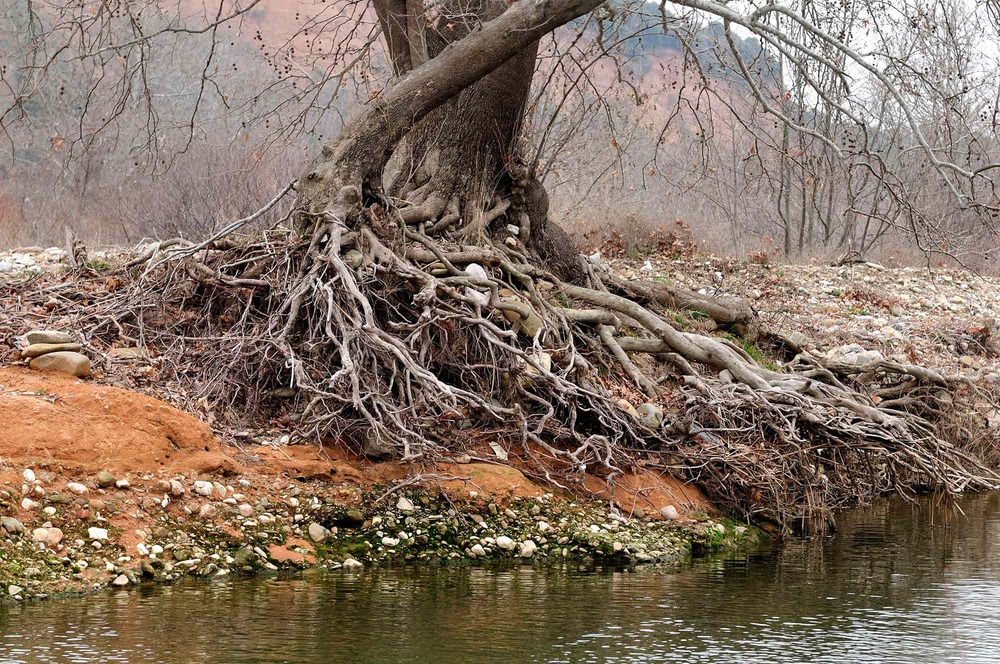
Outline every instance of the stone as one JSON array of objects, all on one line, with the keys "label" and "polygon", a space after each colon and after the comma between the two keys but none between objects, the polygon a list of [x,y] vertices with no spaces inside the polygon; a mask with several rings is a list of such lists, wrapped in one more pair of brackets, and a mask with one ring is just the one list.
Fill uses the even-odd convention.
[{"label": "stone", "polygon": [[410,512],[414,511],[415,507],[413,503],[409,499],[402,495],[397,502],[396,506],[398,510],[405,512]]},{"label": "stone", "polygon": [[121,574],[112,581],[112,585],[118,587],[124,587],[130,584],[130,580],[125,574]]},{"label": "stone", "polygon": [[538,332],[543,328],[543,321],[537,314],[532,311],[528,318],[520,319],[516,325],[517,329],[517,332],[529,338],[534,338]]},{"label": "stone", "polygon": [[253,558],[253,552],[251,548],[247,547],[242,547],[233,553],[234,564],[241,567],[247,565]]},{"label": "stone", "polygon": [[71,334],[64,332],[52,330],[35,330],[27,332],[26,338],[30,345],[39,344],[62,344],[75,342],[74,338]]},{"label": "stone", "polygon": [[15,585],[9,585],[8,590],[10,596],[17,596],[22,594],[24,589],[19,586]]},{"label": "stone", "polygon": [[50,527],[48,528],[37,528],[32,531],[32,536],[35,540],[48,546],[56,546],[63,540],[64,534],[62,530],[56,527]]},{"label": "stone", "polygon": [[501,549],[507,551],[512,551],[517,546],[515,541],[509,537],[505,536],[501,536],[496,539],[496,545]]},{"label": "stone", "polygon": [[545,533],[552,530],[552,526],[548,523],[544,521],[538,521],[537,528],[540,533]]},{"label": "stone", "polygon": [[117,482],[117,478],[108,471],[100,471],[96,477],[98,486],[102,488],[107,488],[113,486]]},{"label": "stone", "polygon": [[618,406],[637,419],[640,417],[638,412],[634,406],[626,399],[620,399],[616,402]]},{"label": "stone", "polygon": [[314,542],[319,543],[323,542],[330,534],[330,530],[315,521],[309,524],[307,529],[310,537]]},{"label": "stone", "polygon": [[874,350],[868,351],[858,344],[850,344],[832,349],[826,355],[831,359],[852,366],[861,366],[875,362],[882,361],[884,357],[881,352]]},{"label": "stone", "polygon": [[31,483],[36,480],[36,475],[32,469],[25,469],[22,474],[25,481]]},{"label": "stone", "polygon": [[352,558],[348,558],[343,561],[342,565],[342,569],[347,570],[358,570],[363,568],[363,564],[359,561]]},{"label": "stone", "polygon": [[79,352],[83,347],[78,343],[63,343],[61,344],[31,344],[21,352],[21,358],[28,359],[38,357],[50,353],[64,351]]},{"label": "stone", "polygon": [[22,509],[29,510],[33,510],[39,507],[40,504],[26,497],[22,499],[21,504]]},{"label": "stone", "polygon": [[22,533],[26,531],[25,527],[21,522],[14,518],[6,516],[0,516],[0,526],[6,531],[11,534]]},{"label": "stone", "polygon": [[76,482],[71,482],[66,485],[67,490],[77,495],[83,495],[87,494],[89,490],[84,484]]},{"label": "stone", "polygon": [[212,482],[202,481],[196,481],[193,485],[193,491],[202,496],[208,497],[212,495],[214,488]]},{"label": "stone", "polygon": [[238,511],[240,515],[245,518],[248,518],[254,515],[254,510],[252,506],[246,503],[238,505]]},{"label": "stone", "polygon": [[662,408],[654,404],[648,402],[641,405],[636,409],[641,423],[650,428],[655,429],[659,428],[664,418],[664,414]]},{"label": "stone", "polygon": [[217,508],[213,505],[209,503],[205,503],[199,510],[198,514],[199,518],[205,519],[214,517],[217,513]]},{"label": "stone", "polygon": [[88,530],[88,538],[92,540],[108,540],[108,530],[103,528],[95,527],[89,527]]},{"label": "stone", "polygon": [[89,376],[91,372],[91,362],[86,356],[76,352],[60,351],[33,358],[29,363],[29,367],[34,370],[68,373],[81,378]]},{"label": "stone", "polygon": [[344,263],[349,267],[356,270],[362,266],[364,261],[364,256],[358,249],[350,249],[344,256]]},{"label": "stone", "polygon": [[660,515],[664,518],[668,520],[676,520],[680,518],[679,513],[675,506],[671,505],[667,505],[659,510]]},{"label": "stone", "polygon": [[114,484],[119,489],[126,490],[130,488],[130,482],[126,479],[122,479],[120,480],[116,480]]},{"label": "stone", "polygon": [[532,557],[537,550],[537,546],[534,541],[529,539],[530,540],[526,540],[520,544],[519,556],[523,558],[528,558]]},{"label": "stone", "polygon": [[344,520],[349,527],[359,527],[363,525],[364,521],[364,515],[359,509],[351,509],[346,512],[344,516]]},{"label": "stone", "polygon": [[487,554],[484,548],[481,544],[476,544],[471,547],[470,552],[474,557],[483,557]]},{"label": "stone", "polygon": [[183,485],[180,481],[176,480],[171,480],[169,483],[169,492],[171,496],[175,497],[180,497],[184,495],[186,491]]}]

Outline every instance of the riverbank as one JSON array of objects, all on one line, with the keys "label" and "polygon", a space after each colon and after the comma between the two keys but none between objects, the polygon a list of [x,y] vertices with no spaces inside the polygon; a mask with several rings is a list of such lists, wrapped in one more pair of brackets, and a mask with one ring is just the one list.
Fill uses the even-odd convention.
[{"label": "riverbank", "polygon": [[[111,344],[79,326],[84,314],[100,308],[121,286],[111,265],[122,257],[96,254],[86,271],[71,274],[56,251],[20,252],[3,259],[15,267],[0,277],[8,307],[0,322],[0,422],[0,514],[5,518],[0,544],[0,592],[7,601],[194,576],[215,578],[320,566],[358,568],[397,563],[474,564],[507,559],[535,565],[540,561],[600,559],[629,564],[675,560],[694,549],[734,546],[762,535],[721,517],[690,478],[642,467],[613,477],[588,476],[568,493],[525,460],[538,450],[519,450],[457,428],[462,441],[439,460],[403,464],[333,442],[323,447],[289,444],[295,425],[294,397],[277,390],[265,395],[273,411],[267,421],[240,422],[239,405],[211,400],[211,387],[194,383],[190,365],[199,359],[196,338],[190,346],[152,347],[122,333]],[[641,260],[610,260],[610,267],[622,275],[667,280],[712,295],[750,298],[767,328],[813,353],[839,359],[877,356],[902,363],[915,361],[986,386],[997,382],[997,355],[992,339],[1000,282],[943,271],[896,270],[865,264],[842,267],[764,265],[703,256],[678,260],[655,255]],[[74,332],[94,368],[85,380],[27,369],[20,361],[24,332],[41,327]],[[694,312],[677,312],[678,329],[713,333],[714,321]],[[765,365],[780,370],[783,359],[763,345],[743,348]],[[989,423],[998,417],[989,400],[974,403]]]},{"label": "riverbank", "polygon": [[[696,511],[673,519],[635,509],[629,517],[596,502],[578,503],[554,494],[496,496],[458,488],[466,483],[460,478],[409,483],[405,490],[389,486],[362,487],[353,482],[266,480],[266,476],[200,479],[180,475],[119,477],[107,471],[70,481],[48,470],[25,468],[20,488],[7,482],[0,491],[4,511],[17,516],[2,516],[3,535],[0,539],[0,585],[8,602],[87,592],[106,587],[125,588],[145,582],[171,583],[189,577],[216,579],[319,567],[356,573],[370,567],[403,564],[474,565],[505,561],[534,566],[555,561],[593,561],[621,565],[677,562],[693,552],[759,543],[762,531]],[[470,463],[470,474],[483,470]]]},{"label": "riverbank", "polygon": [[696,487],[651,471],[627,473],[618,478],[590,478],[590,496],[573,496],[535,482],[514,467],[466,455],[420,466],[365,459],[341,448],[300,445],[226,445],[203,421],[152,396],[55,373],[39,372],[20,367],[0,367],[0,600],[15,602],[151,582],[170,583],[189,577],[214,579],[320,568],[357,572],[375,566],[402,564],[463,565],[503,561],[534,565],[555,561],[601,561],[623,566],[678,561],[694,551],[753,544],[763,533],[719,517]]}]

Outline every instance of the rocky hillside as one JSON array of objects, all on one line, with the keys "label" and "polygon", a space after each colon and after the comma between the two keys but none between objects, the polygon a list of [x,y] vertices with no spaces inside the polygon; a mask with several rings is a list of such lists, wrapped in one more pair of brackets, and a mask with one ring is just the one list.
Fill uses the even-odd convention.
[{"label": "rocky hillside", "polygon": [[[1000,379],[997,357],[998,341],[994,339],[996,321],[1000,316],[1000,279],[980,276],[959,270],[911,268],[887,268],[870,262],[841,266],[819,265],[764,265],[740,260],[712,257],[673,259],[662,255],[638,259],[603,259],[616,271],[628,276],[660,279],[711,295],[747,298],[758,313],[763,328],[782,334],[802,347],[829,354],[877,352],[889,359],[926,365],[944,372]],[[706,324],[696,319],[686,323],[695,326]]]}]

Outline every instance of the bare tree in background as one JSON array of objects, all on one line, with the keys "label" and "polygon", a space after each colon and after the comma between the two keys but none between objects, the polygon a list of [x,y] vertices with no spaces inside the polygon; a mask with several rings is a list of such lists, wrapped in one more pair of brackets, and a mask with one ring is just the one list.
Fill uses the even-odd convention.
[{"label": "bare tree in background", "polygon": [[[111,80],[112,104],[74,137],[84,150],[131,106],[144,114],[141,149],[168,165],[157,141],[162,132],[179,132],[176,155],[190,149],[208,107],[238,113],[279,136],[311,136],[350,80],[369,99],[322,148],[311,167],[258,210],[196,241],[176,238],[151,246],[128,265],[128,290],[120,306],[89,313],[94,334],[112,337],[126,329],[164,347],[199,339],[204,361],[199,378],[215,399],[251,409],[275,386],[298,390],[297,433],[305,438],[341,437],[367,452],[415,460],[453,450],[471,425],[516,451],[528,469],[561,486],[579,483],[586,471],[613,476],[636,464],[683,467],[726,504],[793,518],[927,481],[951,491],[1000,485],[997,474],[970,451],[970,430],[949,425],[962,383],[919,366],[876,360],[852,364],[828,360],[755,328],[747,303],[714,300],[652,281],[626,281],[583,257],[548,215],[545,171],[593,112],[604,112],[618,131],[600,75],[613,75],[639,105],[649,100],[628,75],[631,54],[652,34],[675,34],[686,64],[665,112],[644,173],[669,172],[661,149],[683,135],[697,145],[688,162],[707,165],[720,125],[715,115],[729,110],[746,128],[748,173],[779,164],[784,220],[797,244],[834,237],[833,173],[862,179],[849,213],[909,227],[916,238],[933,238],[942,227],[927,214],[922,197],[939,195],[987,229],[996,210],[993,125],[970,116],[947,89],[934,86],[950,129],[928,126],[901,56],[871,23],[910,10],[868,2],[843,13],[818,2],[737,6],[702,0],[614,5],[594,0],[375,2],[374,18],[359,5],[332,3],[277,48],[260,47],[275,77],[228,93],[217,50],[264,0],[224,2],[200,17],[141,16],[134,6],[32,5],[27,19],[33,46],[18,71],[4,74],[11,97],[2,123],[9,130],[65,60],[94,69],[83,117],[96,90]],[[185,88],[186,110],[165,127],[152,77],[159,42],[207,39],[198,81]],[[769,339],[790,355],[781,369],[758,362],[739,341],[747,337]],[[669,405],[666,421],[640,420],[618,403],[619,394]],[[543,37],[541,85],[554,84],[573,105],[551,102],[545,115],[531,89]],[[679,310],[712,319],[729,337],[683,330],[671,312]],[[293,208],[260,232],[244,232],[289,200]],[[613,160],[621,171],[631,142],[612,135]],[[378,37],[391,75],[368,59]],[[534,150],[522,133],[526,116],[535,130]],[[145,307],[150,288],[162,295],[154,312]],[[894,217],[873,211],[886,199]],[[703,42],[705,24],[719,39]],[[590,41],[588,60],[575,45]],[[772,125],[748,122],[761,113]]]}]

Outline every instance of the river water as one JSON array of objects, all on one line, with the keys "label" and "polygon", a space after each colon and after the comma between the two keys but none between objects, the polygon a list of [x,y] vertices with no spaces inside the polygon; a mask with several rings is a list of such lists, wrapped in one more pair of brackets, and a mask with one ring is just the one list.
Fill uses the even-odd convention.
[{"label": "river water", "polygon": [[0,662],[597,662],[1000,662],[1000,494],[964,497],[956,507],[927,499],[915,505],[896,500],[841,516],[838,534],[830,538],[796,539],[757,551],[698,559],[679,567],[629,570],[554,567],[399,569],[366,571],[357,575],[330,573],[294,578],[159,586],[0,608]]}]

